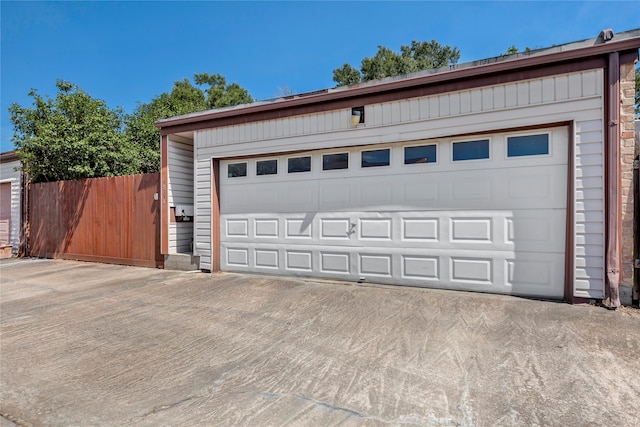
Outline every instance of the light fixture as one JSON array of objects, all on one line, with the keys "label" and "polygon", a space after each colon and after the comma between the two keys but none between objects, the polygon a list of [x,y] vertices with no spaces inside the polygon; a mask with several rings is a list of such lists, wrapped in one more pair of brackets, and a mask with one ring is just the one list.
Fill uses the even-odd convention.
[{"label": "light fixture", "polygon": [[357,127],[359,124],[364,123],[364,107],[362,106],[360,107],[354,107],[352,108],[351,119],[351,123],[353,127]]}]

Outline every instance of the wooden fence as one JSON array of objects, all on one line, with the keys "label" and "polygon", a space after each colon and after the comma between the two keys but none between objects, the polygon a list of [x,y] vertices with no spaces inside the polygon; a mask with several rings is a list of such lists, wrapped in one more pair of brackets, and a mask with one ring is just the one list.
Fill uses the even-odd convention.
[{"label": "wooden fence", "polygon": [[30,256],[68,259],[163,268],[163,259],[160,253],[160,202],[156,199],[160,189],[160,175],[150,174],[33,184],[29,185],[28,220],[28,248]]}]

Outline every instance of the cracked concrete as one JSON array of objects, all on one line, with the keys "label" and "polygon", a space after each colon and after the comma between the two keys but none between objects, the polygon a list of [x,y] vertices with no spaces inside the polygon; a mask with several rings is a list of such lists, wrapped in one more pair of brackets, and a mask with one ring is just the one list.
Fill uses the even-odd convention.
[{"label": "cracked concrete", "polygon": [[494,295],[233,274],[189,273],[66,261],[25,260],[0,263],[0,426],[39,426],[98,425],[102,426],[223,425],[270,426],[300,425],[387,426],[533,426],[634,425],[640,417],[636,396],[640,396],[640,314],[637,310],[611,311],[591,306],[579,306]]}]

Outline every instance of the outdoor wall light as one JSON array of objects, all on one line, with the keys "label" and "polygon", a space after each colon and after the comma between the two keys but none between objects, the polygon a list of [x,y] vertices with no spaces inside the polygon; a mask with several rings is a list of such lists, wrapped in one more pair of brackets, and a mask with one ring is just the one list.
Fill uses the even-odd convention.
[{"label": "outdoor wall light", "polygon": [[363,106],[361,107],[356,107],[352,108],[351,118],[351,122],[353,127],[357,127],[359,124],[364,123],[364,108]]}]

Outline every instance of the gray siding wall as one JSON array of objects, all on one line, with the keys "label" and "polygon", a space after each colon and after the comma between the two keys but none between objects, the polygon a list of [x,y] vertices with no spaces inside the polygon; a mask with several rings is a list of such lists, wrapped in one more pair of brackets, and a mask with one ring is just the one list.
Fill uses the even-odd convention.
[{"label": "gray siding wall", "polygon": [[604,293],[604,180],[603,70],[587,71],[400,101],[382,103],[365,106],[366,124],[352,128],[350,119],[351,111],[347,109],[198,131],[193,138],[196,148],[196,246],[201,258],[201,269],[211,268],[211,158],[274,153],[305,149],[315,149],[417,140],[450,136],[456,134],[492,131],[509,128],[568,121],[575,122],[574,147],[574,175],[576,179],[572,210],[576,219],[574,239],[575,246],[574,295],[578,297],[602,298]]},{"label": "gray siding wall", "polygon": [[10,240],[13,253],[18,253],[19,245],[21,222],[21,196],[21,173],[15,169],[20,167],[20,162],[16,160],[16,161],[0,164],[0,183],[11,183],[11,213]]},{"label": "gray siding wall", "polygon": [[[168,200],[170,208],[179,205],[193,205],[194,201],[194,174],[193,143],[191,140],[174,135],[171,135],[168,141]],[[169,253],[191,253],[191,247],[193,236],[194,223],[190,222],[170,222],[168,233]]]},{"label": "gray siding wall", "polygon": [[212,263],[211,243],[212,211],[211,200],[212,164],[211,157],[206,156],[203,158],[198,158],[196,165],[195,188],[196,203],[195,208],[195,236],[194,240],[195,254],[200,256],[200,268],[210,270]]}]

